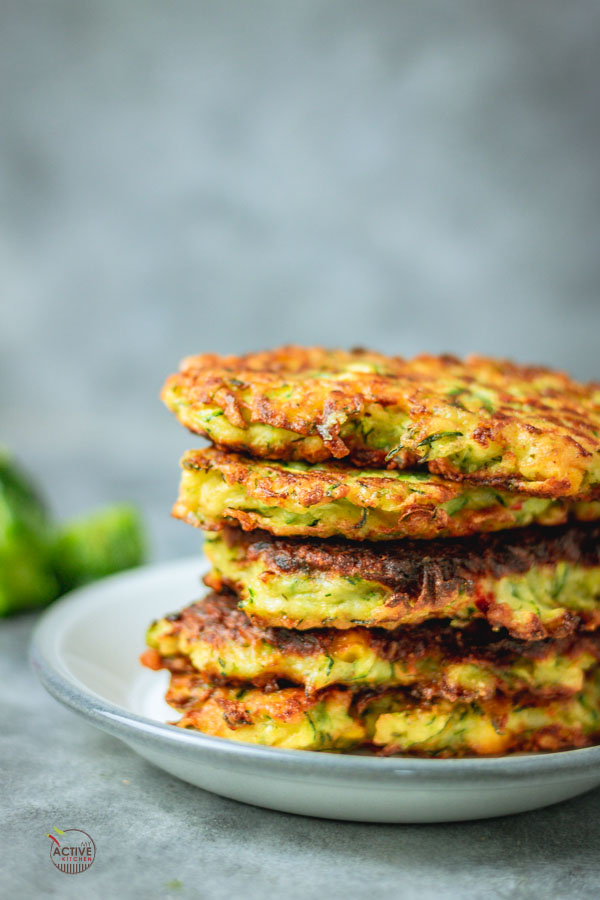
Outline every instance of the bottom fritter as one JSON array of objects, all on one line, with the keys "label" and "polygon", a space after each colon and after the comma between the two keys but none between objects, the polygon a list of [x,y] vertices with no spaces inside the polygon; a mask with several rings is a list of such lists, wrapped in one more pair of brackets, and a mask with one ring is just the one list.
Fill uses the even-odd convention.
[{"label": "bottom fritter", "polygon": [[357,691],[331,687],[309,696],[302,688],[291,687],[270,691],[257,689],[205,685],[197,674],[173,674],[166,700],[184,715],[175,725],[209,735],[267,746],[306,750],[337,751],[369,746],[383,753],[443,757],[498,755],[515,752],[552,751],[583,747],[600,742],[600,676],[597,668],[587,678],[582,690],[573,697],[551,700],[530,697],[510,698],[499,696],[480,702],[427,701],[418,699],[400,688],[381,692]]}]

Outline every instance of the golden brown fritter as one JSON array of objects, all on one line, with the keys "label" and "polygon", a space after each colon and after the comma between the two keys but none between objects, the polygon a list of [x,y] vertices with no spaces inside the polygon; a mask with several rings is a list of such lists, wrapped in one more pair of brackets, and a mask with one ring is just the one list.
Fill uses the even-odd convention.
[{"label": "golden brown fritter", "polygon": [[178,500],[173,509],[173,515],[195,526],[215,530],[235,521],[245,530],[262,529],[279,536],[298,535],[326,538],[339,535],[349,539],[378,541],[405,538],[432,539],[438,537],[456,537],[535,524],[556,525],[565,522],[569,516],[587,520],[600,517],[600,502],[585,503],[536,497],[504,491],[486,486],[446,481],[427,472],[391,470],[362,470],[333,462],[311,465],[299,462],[266,462],[211,448],[186,452],[182,460],[182,476]]},{"label": "golden brown fritter", "polygon": [[572,695],[582,689],[585,674],[600,659],[600,633],[576,635],[560,640],[519,641],[493,631],[482,619],[462,629],[450,627],[447,621],[388,631],[358,627],[342,631],[333,628],[301,631],[257,626],[237,607],[235,596],[211,594],[206,598],[152,624],[146,639],[151,650],[141,660],[152,668],[165,667],[179,672],[187,659],[204,683],[252,684],[261,687],[290,682],[302,685],[309,694],[331,685],[380,687],[409,686],[418,696],[457,699],[487,699],[499,692],[510,696],[522,692],[549,697]]},{"label": "golden brown fritter", "polygon": [[355,692],[330,687],[309,696],[302,688],[287,688],[273,691],[222,686],[205,686],[197,675],[173,675],[166,699],[184,715],[175,725],[208,735],[267,746],[314,750],[345,750],[369,746],[385,754],[446,757],[495,755],[526,751],[551,751],[588,746],[600,741],[600,687],[597,670],[588,676],[581,692],[570,697],[551,700],[531,697],[511,698],[499,696],[484,701],[452,703],[446,700],[431,701],[415,697],[405,690],[397,688],[379,693],[370,691]]},{"label": "golden brown fritter", "polygon": [[229,587],[238,594],[242,610],[265,625],[304,629],[328,626],[342,629],[360,625],[390,629],[446,617],[462,622],[478,617],[487,619],[493,627],[506,627],[514,637],[530,640],[564,636],[579,627],[592,629],[600,627],[600,524],[562,526],[554,529],[536,527],[457,540],[404,541],[377,543],[274,538],[261,530],[247,533],[229,528],[208,537],[204,548],[214,567],[204,581],[215,590]]},{"label": "golden brown fritter", "polygon": [[171,677],[171,685],[166,697],[168,703],[185,714],[175,724],[180,727],[199,731],[211,736],[228,738],[232,740],[292,749],[311,750],[349,750],[361,744],[365,741],[365,730],[357,719],[349,713],[353,695],[347,691],[331,688],[318,694],[308,695],[301,688],[288,688],[269,692],[260,690],[203,685],[196,675],[179,675]]},{"label": "golden brown fritter", "polygon": [[336,457],[360,466],[409,468],[420,464],[450,480],[464,480],[503,487],[541,497],[600,497],[600,385],[578,383],[565,374],[537,366],[525,366],[475,355],[463,361],[451,356],[422,355],[410,360],[362,350],[349,351],[291,347],[227,358],[208,353],[184,359],[179,372],[167,380],[161,397],[184,425],[224,448],[246,452],[258,457],[319,462]]},{"label": "golden brown fritter", "polygon": [[518,699],[499,695],[488,700],[469,703],[453,703],[446,700],[426,702],[402,696],[399,691],[389,691],[379,697],[358,699],[353,711],[359,718],[371,740],[386,755],[396,754],[425,756],[450,757],[564,750],[588,746],[600,741],[600,683],[597,668],[587,677],[582,691],[571,697],[551,700],[529,697]]}]

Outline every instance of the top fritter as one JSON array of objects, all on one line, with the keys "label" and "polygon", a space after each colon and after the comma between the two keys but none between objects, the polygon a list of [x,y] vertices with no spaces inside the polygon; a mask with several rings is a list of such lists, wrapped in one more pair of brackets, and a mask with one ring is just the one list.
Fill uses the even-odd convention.
[{"label": "top fritter", "polygon": [[600,497],[600,384],[580,384],[561,372],[473,356],[461,361],[451,356],[418,356],[410,361],[363,350],[346,351],[291,347],[227,358],[209,354],[184,359],[179,373],[169,377],[161,394],[166,404],[189,429],[205,436],[220,447],[244,451],[258,457],[319,462],[335,457],[361,466],[405,468],[423,465],[448,479],[474,481],[544,497]]}]

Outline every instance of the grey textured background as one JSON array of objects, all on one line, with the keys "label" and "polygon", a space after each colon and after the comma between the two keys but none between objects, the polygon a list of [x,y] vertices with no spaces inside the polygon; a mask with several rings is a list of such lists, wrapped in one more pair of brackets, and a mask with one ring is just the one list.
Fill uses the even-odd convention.
[{"label": "grey textured background", "polygon": [[141,502],[151,518],[155,552],[162,557],[193,552],[197,538],[166,516],[177,481],[177,457],[190,441],[157,402],[158,387],[184,354],[206,350],[239,351],[290,341],[350,345],[358,342],[398,353],[477,350],[565,366],[581,377],[600,377],[597,348],[599,328],[600,120],[598,109],[600,6],[593,2],[422,3],[260,2],[182,3],[3,0],[0,16],[0,205],[1,352],[0,399],[3,438],[47,479],[56,509],[66,514],[123,494]]},{"label": "grey textured background", "polygon": [[[334,2],[241,3],[3,0],[0,9],[0,436],[43,480],[56,510],[64,516],[112,499],[131,498],[147,515],[156,559],[194,552],[198,536],[167,517],[176,488],[178,455],[192,442],[161,407],[156,397],[163,378],[187,352],[248,350],[287,341],[369,345],[404,355],[423,350],[481,351],[556,364],[582,377],[598,377],[600,158],[598,102],[600,5],[593,2]],[[53,762],[27,751],[38,779],[20,781],[15,823],[24,842],[67,806],[88,822],[91,804],[115,810],[108,830],[133,832],[147,818],[150,829],[127,845],[144,866],[183,832],[187,858],[207,842],[216,855],[195,896],[232,896],[254,885],[264,894],[306,876],[312,891],[361,897],[379,882],[392,896],[459,897],[500,896],[593,896],[590,847],[597,796],[511,822],[414,830],[317,824],[248,810],[186,789],[135,759],[115,742],[91,732],[30,687],[32,722],[14,713],[13,751],[29,744],[39,718],[52,736]],[[86,791],[101,776],[99,759],[106,771],[134,772],[136,788]],[[65,892],[65,883],[45,882],[35,857],[30,896]],[[145,881],[146,896],[164,896],[160,874],[153,894]],[[73,787],[65,774],[70,765],[83,783]],[[241,874],[230,856],[244,848]],[[557,834],[579,849],[567,856]],[[496,841],[478,851],[480,834]]]}]

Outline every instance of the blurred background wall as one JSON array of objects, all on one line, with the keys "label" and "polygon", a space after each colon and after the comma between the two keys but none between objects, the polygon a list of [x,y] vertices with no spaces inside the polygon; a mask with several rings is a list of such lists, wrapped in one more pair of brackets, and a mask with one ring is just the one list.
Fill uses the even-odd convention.
[{"label": "blurred background wall", "polygon": [[0,10],[0,391],[1,439],[38,473],[60,515],[124,497],[138,502],[148,515],[156,558],[191,553],[200,545],[197,534],[167,517],[178,479],[177,456],[194,442],[162,408],[156,396],[163,380],[185,354],[207,350],[240,351],[286,342],[367,345],[407,356],[421,350],[492,353],[567,367],[580,377],[600,377],[599,330],[600,118],[600,4],[592,2],[374,2],[353,4],[324,0],[240,3],[54,0],[3,0]]}]

